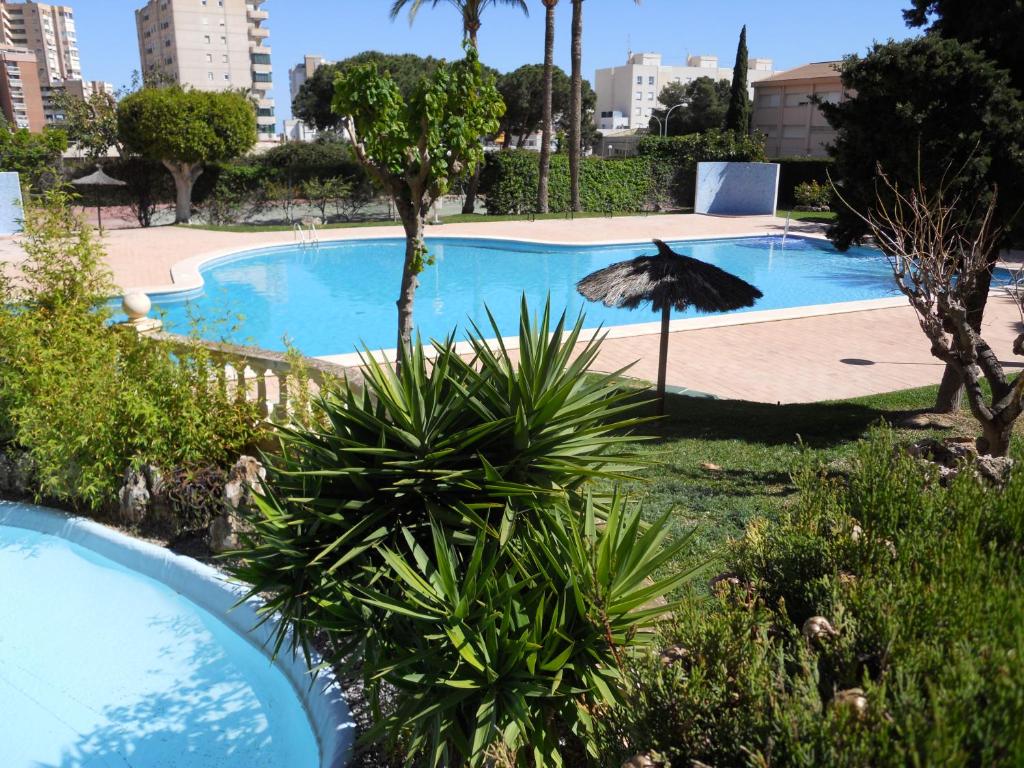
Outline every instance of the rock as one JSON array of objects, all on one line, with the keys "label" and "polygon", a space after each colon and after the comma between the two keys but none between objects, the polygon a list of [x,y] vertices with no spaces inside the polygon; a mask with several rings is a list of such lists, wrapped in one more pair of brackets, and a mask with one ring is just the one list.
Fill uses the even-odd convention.
[{"label": "rock", "polygon": [[704,462],[700,465],[703,470],[709,472],[716,473],[721,472],[723,468],[716,464],[709,462]]},{"label": "rock", "polygon": [[853,688],[851,689],[843,690],[836,693],[833,699],[833,706],[850,711],[860,718],[864,717],[867,713],[868,705],[868,700],[864,692],[861,688]]},{"label": "rock", "polygon": [[976,469],[979,476],[983,479],[995,485],[1000,486],[1005,485],[1009,478],[1014,466],[1014,460],[1008,457],[996,457],[985,455],[977,457],[976,464]]},{"label": "rock", "polygon": [[679,663],[688,661],[691,655],[689,650],[683,646],[679,645],[675,645],[667,648],[660,654],[659,658],[663,665],[670,666]]},{"label": "rock", "polygon": [[257,459],[249,456],[242,456],[230,470],[223,494],[222,513],[214,518],[209,527],[209,545],[212,551],[220,553],[237,548],[240,544],[238,534],[248,530],[244,517],[252,502],[253,492],[257,493],[266,475],[265,469]]},{"label": "rock", "polygon": [[802,628],[802,633],[804,637],[808,642],[819,643],[838,636],[839,634],[825,617],[815,616],[806,620]]},{"label": "rock", "polygon": [[121,524],[129,526],[137,526],[145,519],[150,506],[150,495],[145,475],[142,471],[130,467],[125,471],[124,482],[118,493],[118,520]]},{"label": "rock", "polygon": [[734,589],[738,589],[742,587],[742,583],[736,575],[731,573],[723,573],[716,576],[709,581],[709,587],[712,592],[716,594],[724,594]]},{"label": "rock", "polygon": [[31,495],[34,487],[35,469],[34,461],[28,452],[16,449],[8,449],[7,451],[0,453],[0,491],[19,498]]},{"label": "rock", "polygon": [[912,443],[906,450],[911,456],[931,462],[950,469],[957,469],[965,462],[974,460],[977,456],[977,451],[971,444],[957,440],[944,441],[929,438]]},{"label": "rock", "polygon": [[639,754],[633,756],[622,764],[622,768],[657,768],[660,764],[652,759],[652,757],[647,754]]},{"label": "rock", "polygon": [[175,514],[169,496],[166,478],[158,467],[151,464],[143,465],[141,470],[146,482],[150,497],[150,506],[147,520],[160,530],[173,531],[175,526]]}]

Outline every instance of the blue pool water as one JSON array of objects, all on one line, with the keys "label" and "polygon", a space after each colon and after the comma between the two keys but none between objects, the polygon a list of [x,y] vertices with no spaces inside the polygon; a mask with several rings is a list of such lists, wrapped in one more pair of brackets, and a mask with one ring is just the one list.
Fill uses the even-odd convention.
[{"label": "blue pool water", "polygon": [[319,765],[319,749],[306,713],[286,678],[261,652],[209,613],[162,584],[59,537],[0,524],[0,756],[2,768],[248,768],[311,767]]},{"label": "blue pool water", "polygon": [[[190,316],[205,320],[204,336],[281,350],[286,336],[305,354],[317,356],[353,352],[365,344],[374,349],[395,347],[396,301],[400,283],[404,242],[396,238],[325,244],[314,250],[294,246],[240,254],[212,263],[201,271],[206,284],[201,294],[184,299],[158,295],[154,301],[172,330],[187,331]],[[543,246],[515,242],[437,238],[427,241],[436,262],[424,271],[416,298],[415,319],[423,338],[442,338],[472,318],[486,330],[485,304],[494,312],[503,336],[517,333],[520,296],[525,293],[532,307],[539,308],[549,294],[556,310],[568,309],[571,316],[585,309],[588,327],[645,323],[658,319],[648,310],[627,311],[586,302],[576,291],[577,280],[614,262],[656,252],[652,244],[592,247]],[[760,237],[671,243],[676,250],[730,271],[758,287],[765,295],[753,309],[764,310],[896,296],[889,265],[878,251],[855,247],[842,254],[826,242],[807,238]],[[209,322],[243,316],[237,329]],[[692,310],[675,317],[693,316]]]}]

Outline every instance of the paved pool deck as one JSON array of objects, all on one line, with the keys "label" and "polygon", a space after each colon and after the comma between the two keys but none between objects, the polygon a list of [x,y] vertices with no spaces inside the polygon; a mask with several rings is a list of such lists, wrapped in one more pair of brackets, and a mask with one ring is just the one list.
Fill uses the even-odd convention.
[{"label": "paved pool deck", "polygon": [[[854,397],[938,383],[944,366],[931,356],[913,311],[898,299],[678,321],[670,337],[668,384],[730,398],[779,403],[807,402]],[[782,234],[787,221],[776,217],[722,217],[691,215],[650,216],[449,224],[428,227],[427,237],[455,236],[514,239],[553,243],[591,243]],[[199,264],[206,259],[236,251],[293,243],[293,232],[229,233],[177,227],[159,228],[108,231],[102,238],[116,283],[124,290],[165,291],[193,287]],[[633,363],[629,374],[650,380],[656,377],[659,339],[653,313],[652,324],[610,334],[596,363],[601,370],[613,370]],[[1024,358],[1012,355],[1012,342],[1023,327],[1017,307],[1005,296],[992,294],[983,334],[1011,371],[1024,368]],[[403,236],[399,226],[322,230],[321,241]],[[824,231],[820,224],[792,221],[790,233],[821,237]],[[15,240],[0,241],[0,260],[17,262],[22,256]]]}]

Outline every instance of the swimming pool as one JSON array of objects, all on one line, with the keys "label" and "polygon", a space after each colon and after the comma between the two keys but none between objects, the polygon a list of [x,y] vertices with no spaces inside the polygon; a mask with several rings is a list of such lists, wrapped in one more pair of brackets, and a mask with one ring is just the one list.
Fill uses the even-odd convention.
[{"label": "swimming pool", "polygon": [[[75,521],[42,509],[0,502],[0,678],[0,764],[6,768],[125,768],[158,768],[321,766],[321,745],[294,679],[222,619],[182,594],[209,570],[193,562],[182,570],[183,559],[152,546],[130,540],[86,521]],[[91,549],[96,544],[114,556],[152,564],[161,581]],[[341,764],[328,758],[337,745],[325,745],[325,766]]]},{"label": "swimming pool", "polygon": [[[170,330],[188,330],[190,315],[208,322],[243,316],[237,329],[215,324],[204,327],[204,336],[281,351],[285,336],[305,354],[316,356],[350,353],[367,345],[373,349],[395,347],[397,297],[404,251],[402,239],[372,239],[325,243],[314,249],[288,246],[236,254],[207,264],[200,271],[206,285],[195,295],[157,295],[152,298]],[[653,244],[602,246],[563,246],[480,239],[432,238],[427,242],[435,263],[424,271],[416,298],[415,321],[424,339],[444,337],[472,318],[490,335],[483,306],[490,307],[504,336],[517,333],[520,296],[525,293],[532,307],[540,307],[549,294],[555,310],[586,311],[587,327],[631,325],[657,320],[651,311],[614,309],[586,302],[576,291],[577,280],[611,263],[655,252]],[[670,242],[677,251],[716,265],[754,284],[765,294],[753,310],[780,309],[897,296],[887,262],[877,250],[856,247],[842,253],[825,241],[811,238],[774,236]],[[677,319],[695,315],[690,311],[672,314]]]}]

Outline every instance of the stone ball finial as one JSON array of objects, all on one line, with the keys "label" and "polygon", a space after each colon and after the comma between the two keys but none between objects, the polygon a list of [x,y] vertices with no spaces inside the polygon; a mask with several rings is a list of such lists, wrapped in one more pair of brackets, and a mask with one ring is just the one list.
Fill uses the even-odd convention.
[{"label": "stone ball finial", "polygon": [[134,322],[145,318],[151,310],[152,306],[151,300],[145,293],[137,292],[132,292],[124,295],[122,302],[122,307],[129,320]]}]

